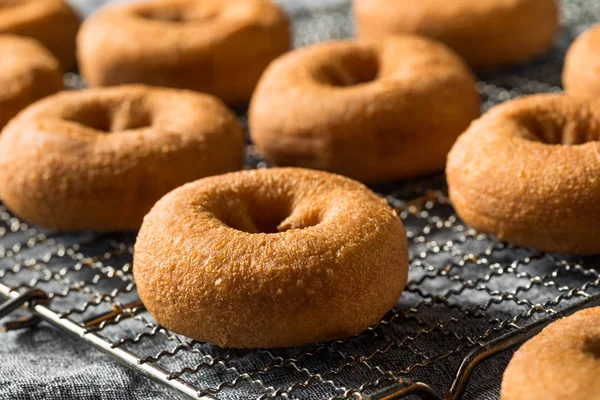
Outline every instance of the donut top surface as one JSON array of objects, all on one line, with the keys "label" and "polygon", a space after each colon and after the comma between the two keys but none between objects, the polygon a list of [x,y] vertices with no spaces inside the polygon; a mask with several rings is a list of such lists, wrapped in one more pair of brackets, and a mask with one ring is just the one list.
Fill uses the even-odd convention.
[{"label": "donut top surface", "polygon": [[260,82],[260,90],[298,90],[305,87],[307,93],[298,93],[298,97],[327,95],[340,96],[348,96],[366,94],[370,91],[377,90],[382,86],[413,85],[415,91],[440,80],[464,79],[464,75],[471,76],[470,70],[456,55],[442,44],[427,39],[409,35],[405,35],[385,40],[348,40],[327,42],[309,47],[297,49],[282,56],[270,65],[264,76],[269,78]]},{"label": "donut top surface", "polygon": [[551,400],[584,399],[595,400],[600,399],[600,346],[600,307],[586,309],[552,323],[539,334],[527,342],[515,353],[503,377],[501,396],[501,400]]}]

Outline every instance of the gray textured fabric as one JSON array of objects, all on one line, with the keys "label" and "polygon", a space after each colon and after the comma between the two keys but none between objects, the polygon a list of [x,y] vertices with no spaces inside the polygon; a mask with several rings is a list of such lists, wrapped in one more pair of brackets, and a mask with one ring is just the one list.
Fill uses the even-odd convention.
[{"label": "gray textured fabric", "polygon": [[[83,398],[106,399],[153,399],[176,398],[168,389],[121,365],[77,339],[44,324],[34,329],[0,335],[0,399],[60,399]],[[571,0],[565,2],[563,17],[564,28],[552,53],[525,67],[480,76],[479,88],[484,100],[484,108],[519,95],[542,91],[558,91],[560,84],[561,60],[568,45],[575,36],[600,17],[600,1]],[[295,45],[304,45],[323,40],[351,36],[352,28],[348,14],[349,0],[278,0],[295,19]],[[501,375],[510,357],[510,352],[485,362],[477,368],[467,391],[466,399],[489,400],[498,399]],[[457,364],[455,360],[429,369],[416,371],[417,378],[443,388],[456,371]],[[416,349],[410,361],[406,355],[399,355],[393,365],[405,365],[413,362],[415,354],[436,354],[439,350],[453,346],[452,338],[441,335],[436,340],[427,342],[429,347]],[[486,322],[475,318],[465,318],[453,328],[457,333],[467,335],[484,331]],[[487,302],[487,293],[465,290],[464,285],[457,297],[466,308]],[[522,278],[507,273],[500,288],[492,286],[497,283],[491,280],[489,288],[507,291],[523,285]],[[70,0],[82,14],[90,13],[103,4],[106,0]],[[437,278],[422,281],[424,290],[433,293],[449,287],[448,282],[443,282]],[[404,293],[400,305],[406,309],[422,303],[414,289]],[[550,287],[528,289],[531,299],[545,298],[543,291],[551,292]],[[430,270],[415,268],[410,272],[412,282],[421,278]],[[528,267],[532,275],[547,273],[546,267],[531,263]],[[369,351],[369,343],[358,337],[357,344],[366,355]],[[505,309],[489,314],[502,319],[511,314]],[[319,359],[305,361],[312,370],[319,370]],[[398,331],[390,330],[387,334],[403,335],[411,331],[395,327]],[[269,353],[269,357],[286,355],[287,349]],[[562,286],[581,286],[583,281],[570,281]],[[258,369],[264,361],[258,358],[244,362],[255,363]],[[437,266],[446,264],[448,260],[439,257]],[[425,321],[432,316],[436,311],[430,310],[431,315],[424,315]],[[310,18],[310,12],[316,13],[320,18]],[[251,384],[246,397],[251,397]],[[555,278],[558,282],[562,275]]]}]

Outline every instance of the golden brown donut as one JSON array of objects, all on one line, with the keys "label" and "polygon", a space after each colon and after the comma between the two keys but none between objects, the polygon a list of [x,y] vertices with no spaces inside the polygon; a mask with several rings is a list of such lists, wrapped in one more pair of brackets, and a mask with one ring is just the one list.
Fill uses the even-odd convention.
[{"label": "golden brown donut", "polygon": [[286,16],[277,6],[267,0],[152,0],[124,6],[108,8],[85,20],[78,37],[78,57],[82,74],[89,84],[96,86],[106,86],[127,83],[139,83],[195,90],[216,95],[229,104],[237,105],[247,103],[262,72],[271,60],[288,50],[290,43],[289,25]]},{"label": "golden brown donut", "polygon": [[75,66],[75,39],[79,26],[79,18],[64,0],[0,0],[0,34],[12,34],[34,38],[41,43],[57,57],[63,67],[67,69]]},{"label": "golden brown donut", "polygon": [[426,39],[409,36],[401,36],[382,41],[345,41],[331,42],[293,51],[274,61],[265,72],[258,85],[250,106],[249,115],[250,131],[254,142],[267,159],[277,164],[327,170],[369,183],[395,180],[436,171],[443,168],[446,155],[457,137],[479,113],[479,96],[476,90],[474,77],[463,62],[445,46]]},{"label": "golden brown donut", "polygon": [[501,400],[562,400],[573,399],[600,400],[600,336],[600,307],[586,309],[552,323],[539,334],[525,343],[514,355],[503,376],[501,395]]},{"label": "golden brown donut", "polygon": [[525,62],[549,49],[559,28],[558,7],[555,0],[422,0],[414,1],[392,0],[354,0],[353,7],[358,30],[361,36],[374,37],[391,34],[415,34],[430,37],[446,44],[461,56],[473,67],[487,69]]},{"label": "golden brown donut", "polygon": [[540,250],[571,253],[600,253],[600,209],[597,205],[600,189],[600,103],[562,94],[545,94],[525,97],[496,106],[478,120],[459,138],[449,154],[446,173],[451,201],[458,214],[467,224],[480,231],[493,234],[511,243],[533,247]]},{"label": "golden brown donut", "polygon": [[32,39],[10,35],[0,35],[0,129],[21,110],[28,105],[41,98],[59,91],[63,88],[63,75],[58,61],[49,51],[36,41]]},{"label": "golden brown donut", "polygon": [[401,220],[385,201],[358,182],[325,172],[291,168],[243,171],[199,180],[174,190],[159,201],[145,218],[136,242],[134,256],[134,273],[139,295],[147,309],[162,326],[181,334],[220,346],[242,348],[295,346],[357,334],[376,322],[393,307],[406,283],[408,258],[406,236]]},{"label": "golden brown donut", "polygon": [[588,30],[578,37],[568,50],[565,61],[562,78],[564,88],[571,94],[597,97],[600,92],[600,24]]},{"label": "golden brown donut", "polygon": [[203,177],[240,169],[243,162],[244,134],[235,117],[222,103],[212,96],[187,91],[136,86],[123,86],[116,88],[61,92],[29,106],[7,125],[0,136],[0,194],[5,205],[16,214],[28,221],[58,231],[88,230],[101,231],[136,230],[155,201],[177,186]]}]

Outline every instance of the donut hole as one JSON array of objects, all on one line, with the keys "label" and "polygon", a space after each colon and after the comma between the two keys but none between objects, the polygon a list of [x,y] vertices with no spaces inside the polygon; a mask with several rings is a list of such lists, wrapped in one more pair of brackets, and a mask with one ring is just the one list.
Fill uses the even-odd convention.
[{"label": "donut hole", "polygon": [[164,22],[177,24],[190,22],[205,21],[213,19],[217,17],[218,13],[216,9],[196,8],[192,9],[188,9],[172,7],[173,8],[160,8],[142,9],[137,12],[138,16],[144,19]]},{"label": "donut hole", "polygon": [[317,71],[316,76],[317,80],[326,85],[343,88],[368,83],[376,80],[379,74],[380,66],[379,60],[375,52],[367,49],[363,49],[358,51],[345,54],[338,55],[338,58],[332,58],[329,63],[321,66]]},{"label": "donut hole", "polygon": [[588,116],[582,115],[562,117],[556,114],[551,114],[539,113],[534,115],[528,115],[523,117],[520,122],[527,130],[531,135],[530,139],[553,145],[577,145],[600,140],[600,126]]},{"label": "donut hole", "polygon": [[139,106],[133,106],[128,102],[120,105],[114,108],[107,104],[94,103],[86,104],[81,104],[77,107],[70,108],[67,115],[63,115],[63,119],[104,133],[109,133],[146,128],[152,125],[152,118],[150,113],[145,107]]},{"label": "donut hole", "polygon": [[258,233],[275,234],[297,229],[304,229],[318,225],[321,221],[321,215],[313,209],[303,209],[294,207],[292,197],[288,195],[283,195],[274,191],[275,195],[263,192],[254,194],[242,193],[230,193],[222,197],[220,202],[216,203],[211,211],[220,221],[231,228],[244,232],[254,234]]},{"label": "donut hole", "polygon": [[589,337],[584,340],[583,349],[584,353],[585,353],[593,357],[593,358],[600,359],[600,337]]}]

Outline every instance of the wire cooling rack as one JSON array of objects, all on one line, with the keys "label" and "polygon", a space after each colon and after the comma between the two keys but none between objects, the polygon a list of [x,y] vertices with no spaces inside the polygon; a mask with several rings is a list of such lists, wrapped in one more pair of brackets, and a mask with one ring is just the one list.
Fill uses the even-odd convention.
[{"label": "wire cooling rack", "polygon": [[[534,335],[551,320],[597,302],[600,295],[600,275],[594,268],[600,257],[585,258],[546,253],[505,244],[468,228],[457,217],[447,199],[445,180],[441,174],[422,179],[373,187],[397,210],[406,227],[410,245],[410,282],[395,307],[377,324],[359,336],[297,348],[246,350],[223,349],[174,334],[157,325],[138,300],[131,268],[134,234],[103,235],[90,233],[60,235],[23,223],[0,204],[0,294],[8,299],[0,309],[0,317],[24,305],[32,316],[6,323],[4,329],[29,328],[43,320],[72,333],[116,359],[190,397],[211,399],[284,398],[290,399],[311,398],[341,399],[348,398],[390,399],[413,395],[426,399],[459,399],[472,371],[482,361]],[[573,38],[600,17],[600,2],[574,0],[563,3],[563,29],[553,51],[526,66],[480,76],[478,87],[486,109],[495,104],[528,93],[559,91],[563,55]],[[294,12],[297,46],[351,35],[352,31],[348,5]],[[266,166],[254,149],[248,146],[248,169]],[[80,86],[77,75],[66,75],[69,86]]]}]

